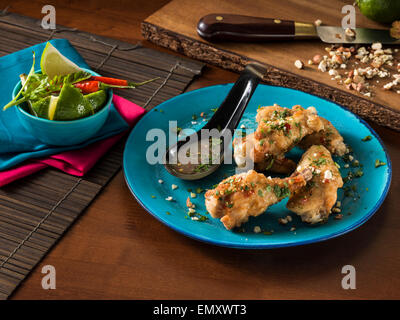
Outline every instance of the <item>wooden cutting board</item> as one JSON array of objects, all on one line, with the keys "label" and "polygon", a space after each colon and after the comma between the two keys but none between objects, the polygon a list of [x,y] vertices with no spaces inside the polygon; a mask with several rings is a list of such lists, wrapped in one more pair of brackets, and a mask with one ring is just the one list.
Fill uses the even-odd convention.
[{"label": "wooden cutting board", "polygon": [[[353,0],[348,1],[332,0],[254,0],[250,1],[236,0],[204,0],[200,1],[186,0],[174,0],[146,19],[142,24],[142,33],[145,38],[159,45],[220,67],[239,72],[251,59],[267,64],[268,72],[264,80],[269,84],[289,87],[314,94],[338,103],[367,119],[396,130],[400,130],[400,95],[393,91],[386,91],[382,89],[382,85],[394,79],[380,79],[379,84],[374,80],[373,96],[369,98],[353,90],[349,90],[331,79],[327,72],[323,73],[317,70],[317,66],[309,66],[306,62],[316,54],[327,54],[324,49],[329,46],[317,40],[273,43],[211,43],[197,36],[196,28],[198,21],[202,16],[212,13],[229,13],[310,22],[320,19],[324,25],[333,25],[340,26],[343,16],[340,9],[346,4],[352,4]],[[385,27],[369,20],[361,15],[357,7],[356,23],[358,27],[382,28]],[[294,63],[298,58],[305,63],[305,68],[300,70],[295,67]],[[399,61],[400,53],[395,53],[395,59]]]}]

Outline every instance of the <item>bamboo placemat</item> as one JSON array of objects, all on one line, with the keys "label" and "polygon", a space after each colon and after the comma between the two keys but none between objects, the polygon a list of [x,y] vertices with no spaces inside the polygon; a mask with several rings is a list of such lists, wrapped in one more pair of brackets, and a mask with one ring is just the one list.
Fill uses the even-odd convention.
[{"label": "bamboo placemat", "polygon": [[[14,290],[62,236],[108,182],[121,167],[124,141],[120,141],[85,177],[71,176],[55,169],[49,168],[0,189],[0,299],[7,299]],[[92,68],[102,75],[130,79],[138,82],[155,77],[160,77],[160,80],[134,90],[120,91],[118,94],[149,110],[165,100],[182,93],[195,76],[200,74],[204,64],[142,47],[140,43],[132,44],[59,26],[53,31],[42,30],[39,20],[3,11],[0,14],[0,56],[5,55],[53,38],[67,38]]]}]

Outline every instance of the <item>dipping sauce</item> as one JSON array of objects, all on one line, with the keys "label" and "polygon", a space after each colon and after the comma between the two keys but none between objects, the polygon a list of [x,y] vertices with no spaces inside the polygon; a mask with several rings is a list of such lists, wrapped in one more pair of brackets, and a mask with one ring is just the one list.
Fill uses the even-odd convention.
[{"label": "dipping sauce", "polygon": [[180,174],[194,174],[208,171],[210,169],[215,166],[219,165],[221,161],[221,142],[222,142],[220,138],[214,138],[210,137],[210,138],[194,142],[188,142],[179,148],[178,154],[178,158],[172,161],[176,163],[169,163],[169,167],[175,171]]}]

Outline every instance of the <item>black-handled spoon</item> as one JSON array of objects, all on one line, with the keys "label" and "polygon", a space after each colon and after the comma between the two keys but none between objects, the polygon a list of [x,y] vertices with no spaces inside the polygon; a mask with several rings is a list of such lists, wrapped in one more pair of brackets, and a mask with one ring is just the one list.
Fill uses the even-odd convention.
[{"label": "black-handled spoon", "polygon": [[[233,137],[234,131],[238,125],[243,114],[258,84],[265,74],[266,70],[265,66],[258,63],[251,63],[246,66],[220,106],[206,125],[200,130],[178,142],[167,150],[164,157],[164,165],[168,172],[177,177],[186,180],[195,180],[203,178],[214,172],[222,164],[226,147],[231,144],[231,140],[222,142],[218,140],[220,144],[217,162],[215,163],[215,157],[211,154],[207,154],[208,157],[214,158],[214,161],[203,163],[200,159],[204,156],[203,148],[206,144],[202,134],[202,130],[207,129],[219,132],[221,137],[225,137],[225,133],[229,133],[228,137]],[[201,150],[199,154],[193,155],[200,160],[196,163],[189,160],[190,163],[185,163],[181,161],[182,157],[182,150],[188,158],[193,157],[190,153],[190,146],[194,145],[192,141],[195,141],[197,147]],[[207,143],[213,144],[215,140],[206,138]],[[208,148],[206,152],[212,149]]]}]

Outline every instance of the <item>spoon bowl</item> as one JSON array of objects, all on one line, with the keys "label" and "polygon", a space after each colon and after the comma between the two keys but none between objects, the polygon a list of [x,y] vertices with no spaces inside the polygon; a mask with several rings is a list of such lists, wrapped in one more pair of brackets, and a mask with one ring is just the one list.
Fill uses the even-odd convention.
[{"label": "spoon bowl", "polygon": [[[196,180],[201,179],[215,172],[223,162],[225,153],[230,151],[229,147],[231,143],[234,131],[237,127],[244,112],[256,88],[266,72],[266,68],[262,64],[256,63],[250,63],[245,68],[220,106],[216,111],[212,117],[202,129],[179,141],[168,149],[164,156],[164,166],[169,173],[183,180]],[[219,149],[217,153],[213,153],[216,140],[212,139],[219,139]],[[207,137],[205,133],[209,134]]]}]

